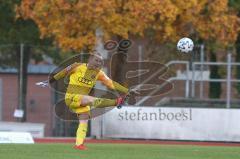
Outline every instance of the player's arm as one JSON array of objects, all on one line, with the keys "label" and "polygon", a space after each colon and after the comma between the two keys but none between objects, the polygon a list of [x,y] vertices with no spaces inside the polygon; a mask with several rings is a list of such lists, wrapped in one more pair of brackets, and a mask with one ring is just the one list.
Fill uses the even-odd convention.
[{"label": "player's arm", "polygon": [[58,80],[63,78],[67,76],[73,72],[74,72],[74,70],[78,65],[79,67],[79,63],[74,63],[70,65],[57,73],[51,77],[50,76],[49,82],[51,83]]},{"label": "player's arm", "polygon": [[122,93],[127,94],[129,90],[129,89],[116,82],[112,80],[102,71],[100,71],[98,78],[99,82],[100,81],[106,86],[111,89],[116,90]]},{"label": "player's arm", "polygon": [[49,85],[49,83],[53,83],[53,82],[63,78],[67,76],[73,72],[74,72],[74,69],[81,64],[77,63],[73,63],[75,64],[72,64],[65,68],[60,71],[54,75],[50,76],[49,79],[50,80],[40,81],[42,82],[37,82],[36,85],[43,87],[45,87]]}]

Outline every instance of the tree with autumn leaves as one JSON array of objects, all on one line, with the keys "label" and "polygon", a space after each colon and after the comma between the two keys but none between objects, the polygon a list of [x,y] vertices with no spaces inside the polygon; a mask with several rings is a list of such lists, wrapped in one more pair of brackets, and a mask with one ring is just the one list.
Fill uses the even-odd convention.
[{"label": "tree with autumn leaves", "polygon": [[119,36],[123,38],[127,38],[131,35],[135,35],[144,36],[149,29],[155,31],[154,39],[160,42],[164,42],[175,41],[181,37],[197,34],[197,38],[200,38],[204,40],[219,42],[223,44],[235,43],[236,38],[238,29],[236,13],[230,11],[229,9],[227,0],[180,0],[153,0],[149,1],[137,0],[86,0],[82,1],[78,0],[40,0],[36,1],[30,0],[22,0],[21,4],[18,8],[18,15],[25,19],[33,19],[39,27],[42,37],[54,37],[57,45],[64,49],[80,50],[88,46],[94,47],[96,43],[95,31],[99,28],[104,32],[105,39],[108,39],[114,36]]},{"label": "tree with autumn leaves", "polygon": [[[96,44],[96,30],[100,29],[103,33],[105,40],[113,38],[127,38],[133,36],[140,38],[147,38],[160,44],[167,42],[176,42],[180,37],[188,36],[194,39],[194,41],[200,41],[205,43],[212,59],[216,58],[215,46],[221,46],[226,47],[233,44],[236,40],[239,29],[239,23],[237,13],[228,6],[228,0],[151,0],[149,1],[141,0],[57,0],[22,0],[22,4],[17,7],[18,18],[31,19],[38,25],[42,38],[47,37],[53,38],[57,46],[65,50],[73,50],[77,51],[93,49]],[[213,68],[213,72],[218,72],[218,68]]]}]

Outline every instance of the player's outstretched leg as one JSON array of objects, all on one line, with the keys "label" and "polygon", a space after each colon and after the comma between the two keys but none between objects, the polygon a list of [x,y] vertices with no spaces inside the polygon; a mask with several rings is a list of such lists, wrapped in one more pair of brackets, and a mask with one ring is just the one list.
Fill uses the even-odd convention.
[{"label": "player's outstretched leg", "polygon": [[114,106],[118,105],[123,101],[122,98],[123,97],[120,97],[116,99],[99,98],[97,98],[90,96],[83,96],[83,98],[81,100],[81,105],[90,105],[96,108],[101,108]]},{"label": "player's outstretched leg", "polygon": [[87,149],[84,145],[84,141],[86,137],[87,130],[88,124],[88,120],[79,120],[79,124],[76,134],[76,145],[73,147],[76,149],[82,150],[86,150]]}]

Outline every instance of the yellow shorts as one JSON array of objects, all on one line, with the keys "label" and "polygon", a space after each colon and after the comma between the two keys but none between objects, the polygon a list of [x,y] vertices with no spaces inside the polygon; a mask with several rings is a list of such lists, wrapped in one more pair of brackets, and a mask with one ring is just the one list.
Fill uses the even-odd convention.
[{"label": "yellow shorts", "polygon": [[81,106],[81,102],[83,95],[78,94],[74,94],[66,93],[65,98],[65,102],[66,104],[71,110],[72,111],[75,113],[79,114],[82,113],[87,113],[85,112],[89,113],[90,109],[90,106]]}]

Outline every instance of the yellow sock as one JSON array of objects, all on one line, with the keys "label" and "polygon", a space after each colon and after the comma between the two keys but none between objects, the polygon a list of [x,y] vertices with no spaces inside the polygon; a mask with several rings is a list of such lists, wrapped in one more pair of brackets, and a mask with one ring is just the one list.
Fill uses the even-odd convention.
[{"label": "yellow sock", "polygon": [[116,100],[114,99],[98,98],[96,98],[93,103],[92,106],[97,108],[108,107],[115,106],[116,104]]},{"label": "yellow sock", "polygon": [[76,137],[76,145],[79,145],[83,144],[84,141],[86,137],[88,123],[86,122],[87,123],[83,122],[85,123],[80,123],[77,130]]}]

